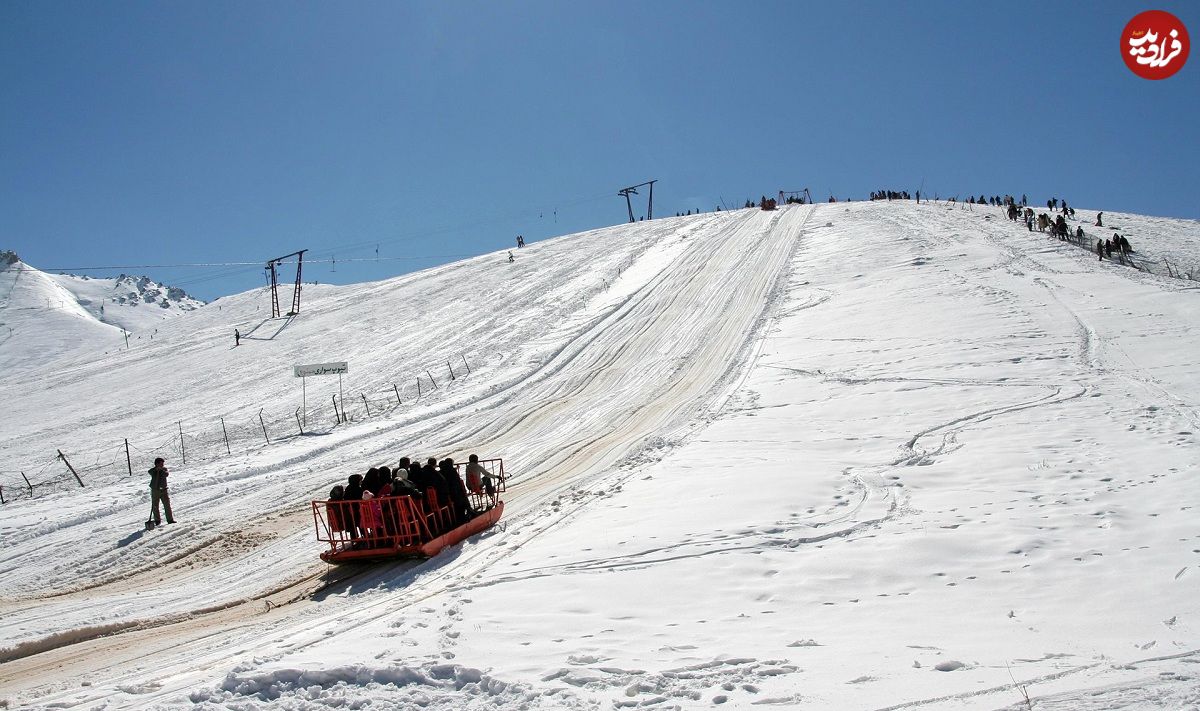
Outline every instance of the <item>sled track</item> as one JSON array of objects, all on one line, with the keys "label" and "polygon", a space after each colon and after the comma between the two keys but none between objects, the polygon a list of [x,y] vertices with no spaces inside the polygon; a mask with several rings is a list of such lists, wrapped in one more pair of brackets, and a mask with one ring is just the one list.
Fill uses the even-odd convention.
[{"label": "sled track", "polygon": [[[764,215],[753,211],[726,220],[718,233],[696,241],[665,270],[584,328],[551,358],[527,376],[464,407],[461,402],[413,427],[401,421],[310,452],[272,470],[303,464],[320,466],[321,460],[352,450],[355,457],[394,453],[396,441],[419,442],[436,434],[440,449],[453,451],[457,446],[497,452],[521,443],[524,460],[541,461],[510,483],[506,529],[522,528],[518,544],[503,546],[496,530],[482,534],[475,544],[423,563],[401,563],[353,572],[331,589],[405,589],[403,603],[383,594],[373,601],[350,594],[350,599],[321,596],[324,605],[344,605],[336,634],[349,632],[377,614],[393,613],[474,579],[524,544],[583,510],[594,497],[581,495],[570,505],[546,512],[543,503],[571,488],[571,482],[594,476],[582,488],[614,486],[635,473],[636,468],[612,469],[621,460],[663,456],[666,450],[636,454],[652,433],[672,441],[696,426],[749,364],[737,361],[755,351],[797,242],[796,236],[811,213],[810,208]],[[309,571],[303,578],[207,616],[201,625],[194,616],[147,629],[130,628],[19,660],[12,669],[35,686],[53,670],[74,664],[126,674],[119,650],[150,644],[170,654],[156,676],[163,679],[221,662],[208,648],[234,648],[249,629],[266,627],[254,636],[283,633],[294,640],[288,649],[300,649],[327,637],[288,625],[310,605],[317,573]],[[661,353],[663,324],[698,329],[706,338],[677,338],[677,349]],[[725,289],[721,274],[734,271],[758,275],[758,279],[736,290]],[[629,416],[629,392],[644,392],[650,399]],[[473,407],[485,412],[483,418],[462,414]],[[564,429],[562,424],[581,421],[585,424]],[[272,598],[286,598],[277,608]]]}]

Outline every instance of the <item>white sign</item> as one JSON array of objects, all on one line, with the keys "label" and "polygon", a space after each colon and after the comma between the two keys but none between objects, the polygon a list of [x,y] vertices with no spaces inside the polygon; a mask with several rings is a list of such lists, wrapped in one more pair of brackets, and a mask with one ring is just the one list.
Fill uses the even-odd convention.
[{"label": "white sign", "polygon": [[330,363],[303,365],[294,365],[294,371],[295,377],[307,377],[325,375],[340,375],[348,373],[348,362],[334,362]]}]

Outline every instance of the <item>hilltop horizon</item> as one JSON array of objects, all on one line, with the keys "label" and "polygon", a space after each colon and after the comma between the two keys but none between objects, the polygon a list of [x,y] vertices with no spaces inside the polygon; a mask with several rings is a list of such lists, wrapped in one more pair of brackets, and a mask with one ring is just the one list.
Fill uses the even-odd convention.
[{"label": "hilltop horizon", "polygon": [[[479,255],[475,254],[444,255],[416,258],[398,257],[342,259],[340,274],[335,249],[326,249],[327,254],[319,259],[308,258],[304,265],[302,283],[310,285],[329,284],[346,285],[386,279],[444,265],[458,259]],[[199,269],[199,275],[183,278],[176,283],[191,284],[192,293],[204,294],[199,300],[208,303],[226,297],[261,288],[265,285],[260,282],[230,291],[214,291],[213,281],[228,287],[228,271],[265,271],[261,266],[268,260],[232,264],[221,262],[227,255],[210,255],[196,264],[187,266],[194,272]],[[110,279],[126,277],[123,269],[178,270],[182,265],[137,265],[76,268],[76,272],[42,268],[29,264],[42,272],[64,274],[85,279]],[[708,208],[693,206],[673,211],[664,210],[660,200],[654,219],[732,209],[743,209],[742,200],[721,207],[718,203]],[[1022,193],[952,193],[943,195],[936,191],[924,194],[924,199],[941,200],[1007,196],[1022,197]],[[279,267],[279,283],[288,286],[295,280],[295,257]],[[1029,205],[1044,212],[1047,199],[1061,199],[1054,196],[1040,197],[1025,196]],[[379,263],[400,265],[424,261],[427,266],[399,270],[391,269],[379,270]],[[861,196],[832,196],[843,202],[870,200],[875,188]],[[1200,212],[1194,218],[1181,214],[1162,213],[1154,215],[1163,218],[1200,220]],[[527,238],[526,243],[568,236],[566,232],[547,234],[539,239]],[[485,252],[503,251],[516,247],[515,243],[497,245]],[[625,223],[614,222],[587,228],[580,231],[617,227]],[[1075,205],[1077,209],[1093,215],[1105,210]],[[919,188],[909,188],[909,199],[914,199]],[[71,257],[59,255],[60,260],[72,263]],[[166,285],[166,279],[155,277],[153,281]],[[350,245],[351,249],[362,250],[363,244]],[[744,199],[757,204],[758,198],[751,196]],[[775,193],[763,193],[761,197],[774,197]],[[826,202],[828,198],[814,200],[818,204]],[[364,265],[376,267],[364,271]]]}]

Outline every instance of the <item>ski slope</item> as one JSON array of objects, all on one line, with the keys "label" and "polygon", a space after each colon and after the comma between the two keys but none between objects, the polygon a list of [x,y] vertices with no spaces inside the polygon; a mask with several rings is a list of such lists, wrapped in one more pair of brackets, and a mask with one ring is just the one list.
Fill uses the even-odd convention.
[{"label": "ski slope", "polygon": [[[1045,708],[1180,707],[1198,703],[1200,533],[1196,528],[1200,377],[1196,283],[1135,271],[1004,220],[998,209],[890,202],[755,209],[636,223],[529,245],[511,265],[502,252],[368,285],[306,288],[300,317],[271,321],[263,292],[228,297],[159,326],[154,342],[66,364],[33,365],[0,381],[18,416],[5,423],[4,467],[53,466],[55,449],[90,462],[119,446],[227,422],[243,428],[260,409],[289,414],[302,404],[292,364],[348,360],[345,383],[310,378],[304,400],[316,425],[304,437],[293,432],[186,465],[168,456],[177,524],[145,533],[147,450],[134,465],[91,468],[87,485],[6,504],[0,524],[0,698],[20,707],[317,708],[371,703],[404,708],[1001,708],[1022,702],[1020,684]],[[466,456],[502,456],[512,477],[504,525],[428,562],[331,569],[319,562],[307,502],[353,473],[406,456]],[[1139,252],[1185,264],[1200,238],[1197,222],[1105,213],[1106,224],[1121,220]],[[342,391],[354,421],[331,427],[320,408]],[[366,417],[355,395],[382,403],[395,384],[403,399]],[[414,378],[434,373],[440,387],[416,397]],[[472,369],[448,380],[454,362]]]},{"label": "ski slope", "polygon": [[146,277],[91,278],[46,273],[23,263],[12,252],[4,252],[5,257],[0,266],[0,370],[16,372],[57,359],[79,355],[89,358],[127,346],[124,331],[129,331],[133,342],[152,339],[156,328],[163,322],[199,308],[203,303],[190,297],[181,290],[157,284]]}]

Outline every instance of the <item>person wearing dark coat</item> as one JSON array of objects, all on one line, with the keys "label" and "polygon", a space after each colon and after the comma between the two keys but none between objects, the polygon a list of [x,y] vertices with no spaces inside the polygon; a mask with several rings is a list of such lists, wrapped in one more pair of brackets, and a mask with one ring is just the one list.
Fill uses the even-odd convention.
[{"label": "person wearing dark coat", "polygon": [[1104,255],[1104,248],[1105,244],[1103,240],[1097,240],[1096,247],[1096,251],[1099,257],[1099,261],[1103,261]]},{"label": "person wearing dark coat", "polygon": [[429,486],[435,490],[439,505],[444,506],[450,505],[452,500],[449,485],[447,481],[439,471],[437,459],[431,456],[427,461],[423,468],[423,472],[429,482]]},{"label": "person wearing dark coat", "polygon": [[444,507],[450,510],[450,521],[441,523],[454,527],[454,504],[450,496],[450,489],[437,467],[437,459],[430,457],[421,468],[421,478],[424,483],[420,490],[425,493],[425,510],[432,514],[434,509],[430,502],[428,493],[431,489],[437,501],[437,508],[440,509]]},{"label": "person wearing dark coat", "polygon": [[423,492],[412,482],[408,479],[402,476],[395,476],[391,483],[392,488],[391,493],[392,496],[401,496],[414,497],[419,499],[423,498]]},{"label": "person wearing dark coat", "polygon": [[[328,522],[331,532],[336,534],[345,530],[339,510],[341,507],[340,503],[334,503],[334,505],[326,507],[326,513]],[[344,487],[341,485],[335,485],[331,490],[328,497],[328,502],[341,502],[344,498]]]},{"label": "person wearing dark coat", "polygon": [[432,486],[432,483],[426,475],[424,469],[419,462],[414,461],[409,465],[408,479],[415,488],[421,492],[423,496],[426,489]]},{"label": "person wearing dark coat", "polygon": [[377,496],[379,492],[382,483],[379,474],[379,470],[374,467],[370,467],[362,481],[363,489],[371,492],[373,496]]},{"label": "person wearing dark coat", "polygon": [[431,504],[427,492],[432,489],[436,498],[439,507],[447,505],[450,501],[445,481],[437,471],[436,466],[436,460],[431,458],[432,465],[422,466],[417,460],[411,463],[408,476],[408,480],[412,486],[419,494],[420,499],[426,513],[432,514],[434,508]]},{"label": "person wearing dark coat", "polygon": [[[348,483],[344,490],[343,500],[349,502],[361,502],[364,489],[362,485],[363,476],[359,474],[353,474],[348,477]],[[357,528],[360,522],[360,504],[350,503],[344,507],[347,515],[347,520],[343,522],[351,538],[358,538]]]},{"label": "person wearing dark coat", "polygon": [[159,509],[161,501],[167,520],[169,524],[174,522],[169,495],[167,481],[169,471],[165,466],[165,460],[160,457],[154,460],[154,466],[148,470],[150,477],[151,516],[146,525],[149,529],[151,521],[155,525],[161,525],[161,520]]},{"label": "person wearing dark coat", "polygon": [[376,492],[378,496],[390,496],[393,486],[393,475],[391,469],[385,465],[378,468],[378,473],[381,484],[378,492]]},{"label": "person wearing dark coat", "polygon": [[450,495],[453,502],[453,508],[457,522],[460,525],[470,520],[475,514],[470,504],[467,490],[461,478],[458,474],[453,459],[448,458],[439,463],[440,472],[448,485]]}]

